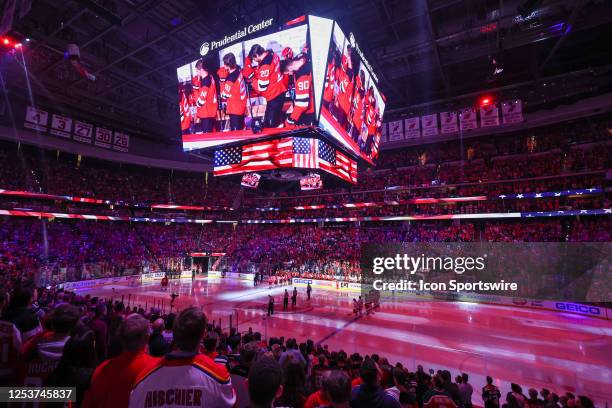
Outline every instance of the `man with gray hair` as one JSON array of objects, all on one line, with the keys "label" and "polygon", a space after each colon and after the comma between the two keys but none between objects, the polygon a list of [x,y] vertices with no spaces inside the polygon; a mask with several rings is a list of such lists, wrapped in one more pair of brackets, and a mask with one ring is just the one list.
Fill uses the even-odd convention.
[{"label": "man with gray hair", "polygon": [[88,407],[128,407],[130,393],[138,377],[143,371],[155,366],[159,363],[160,359],[146,353],[148,338],[149,322],[139,314],[132,314],[123,321],[119,329],[119,335],[122,348],[122,353],[111,359],[107,360],[97,367],[92,377],[91,386],[86,394],[83,406]]}]

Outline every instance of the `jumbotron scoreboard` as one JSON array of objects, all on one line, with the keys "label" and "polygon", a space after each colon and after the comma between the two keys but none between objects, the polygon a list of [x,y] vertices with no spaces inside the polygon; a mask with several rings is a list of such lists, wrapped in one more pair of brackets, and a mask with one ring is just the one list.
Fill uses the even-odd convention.
[{"label": "jumbotron scoreboard", "polygon": [[[345,34],[336,22],[330,19],[310,15],[299,17],[281,25],[269,18],[256,22],[218,39],[206,39],[199,48],[201,56],[190,63],[177,68],[178,88],[183,149],[192,153],[213,155],[215,176],[249,173],[265,174],[295,174],[309,178],[308,186],[321,185],[313,182],[319,174],[327,174],[353,184],[357,182],[357,164],[373,166],[379,154],[382,122],[386,102],[378,87],[378,78],[359,46],[353,33]],[[256,186],[255,178],[250,176],[247,184]]]}]

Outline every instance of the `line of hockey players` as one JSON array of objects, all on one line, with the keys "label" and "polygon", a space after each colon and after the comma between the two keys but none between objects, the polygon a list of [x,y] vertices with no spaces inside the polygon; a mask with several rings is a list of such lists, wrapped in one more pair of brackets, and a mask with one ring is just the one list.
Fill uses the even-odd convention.
[{"label": "line of hockey players", "polygon": [[261,97],[266,102],[263,114],[263,128],[292,127],[299,125],[311,125],[314,120],[314,105],[312,87],[311,63],[307,47],[303,47],[302,52],[294,56],[292,48],[286,47],[280,55],[255,43],[245,59],[244,67],[237,66],[236,57],[233,53],[224,54],[222,66],[215,72],[204,59],[198,60],[195,65],[195,73],[190,82],[179,85],[181,127],[183,134],[204,133],[227,130],[244,130],[246,116],[256,117],[261,115],[258,105],[252,102]]},{"label": "line of hockey players", "polygon": [[366,315],[373,314],[375,310],[379,310],[380,306],[380,292],[372,289],[363,297],[359,295],[358,299],[353,298],[353,313],[357,316],[363,316],[364,306]]},{"label": "line of hockey players", "polygon": [[377,157],[382,122],[381,109],[377,102],[374,86],[370,85],[366,90],[366,81],[364,69],[358,67],[359,61],[351,46],[347,45],[343,54],[332,44],[329,54],[323,97],[323,105],[333,116],[359,146],[362,151],[373,158]]}]

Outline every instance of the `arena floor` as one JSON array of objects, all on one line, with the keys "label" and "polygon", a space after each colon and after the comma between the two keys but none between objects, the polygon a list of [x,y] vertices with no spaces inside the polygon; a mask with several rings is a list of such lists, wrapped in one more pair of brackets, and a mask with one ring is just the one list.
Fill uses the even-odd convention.
[{"label": "arena floor", "polygon": [[[600,408],[612,402],[612,323],[606,320],[570,314],[511,307],[464,303],[427,302],[384,303],[375,315],[356,317],[352,314],[352,294],[315,290],[311,301],[307,302],[304,288],[300,290],[296,309],[282,310],[282,288],[269,289],[267,285],[253,288],[251,283],[210,278],[197,280],[193,285],[189,278],[180,282],[180,295],[174,303],[180,309],[193,305],[201,306],[210,319],[221,320],[224,328],[229,327],[229,315],[241,331],[250,328],[268,336],[296,337],[301,341],[308,338],[329,346],[330,350],[342,349],[347,352],[376,353],[387,357],[392,364],[398,361],[413,370],[420,363],[427,369],[449,368],[453,376],[466,371],[475,390],[474,403],[481,403],[479,388],[485,383],[484,376],[491,375],[500,387],[504,397],[513,381],[522,385],[525,395],[529,387],[550,389],[559,393],[567,391],[591,396]],[[161,292],[159,282],[131,287],[118,285],[80,291],[104,297],[123,298],[132,305],[161,306],[168,312],[171,292]],[[276,301],[275,315],[266,317],[267,294],[274,294]]]}]

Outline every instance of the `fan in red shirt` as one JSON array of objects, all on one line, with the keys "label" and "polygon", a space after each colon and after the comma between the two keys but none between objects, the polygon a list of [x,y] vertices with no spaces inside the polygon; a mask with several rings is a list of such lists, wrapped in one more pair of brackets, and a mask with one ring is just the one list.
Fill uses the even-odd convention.
[{"label": "fan in red shirt", "polygon": [[144,371],[156,366],[162,360],[146,353],[145,348],[149,338],[148,333],[149,326],[148,322],[144,317],[135,314],[128,317],[121,324],[119,333],[123,350],[117,357],[107,360],[97,367],[92,377],[90,389],[86,392],[83,408],[103,408],[127,407],[129,403],[129,396],[138,376]]},{"label": "fan in red shirt", "polygon": [[225,105],[225,110],[229,117],[230,130],[240,130],[244,129],[247,98],[246,85],[239,66],[236,63],[236,59],[233,53],[228,53],[223,57],[224,69],[226,73],[222,85],[221,98]]}]

